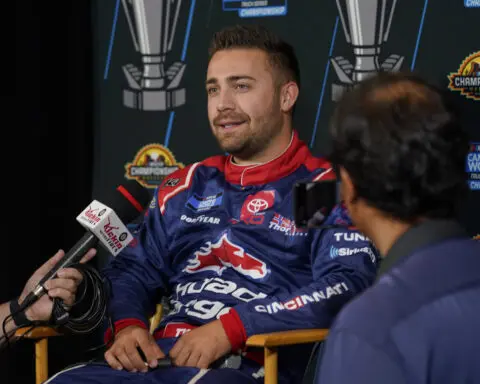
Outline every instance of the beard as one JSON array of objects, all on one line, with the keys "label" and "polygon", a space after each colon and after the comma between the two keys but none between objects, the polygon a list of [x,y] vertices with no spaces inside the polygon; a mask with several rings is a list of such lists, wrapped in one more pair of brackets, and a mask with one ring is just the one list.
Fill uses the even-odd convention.
[{"label": "beard", "polygon": [[251,120],[244,116],[238,116],[238,121],[246,121],[242,125],[229,131],[216,125],[213,131],[216,139],[221,149],[239,159],[246,160],[252,159],[267,149],[274,138],[281,132],[283,124],[283,118],[280,112],[274,112],[273,108],[260,119],[256,119],[252,124]]},{"label": "beard", "polygon": [[253,158],[268,148],[272,140],[278,135],[281,130],[281,121],[277,122],[278,118],[274,121],[270,119],[268,122],[257,122],[253,128],[249,123],[245,123],[246,126],[238,128],[231,132],[221,132],[215,134],[218,143],[222,150],[236,157],[246,160]]}]

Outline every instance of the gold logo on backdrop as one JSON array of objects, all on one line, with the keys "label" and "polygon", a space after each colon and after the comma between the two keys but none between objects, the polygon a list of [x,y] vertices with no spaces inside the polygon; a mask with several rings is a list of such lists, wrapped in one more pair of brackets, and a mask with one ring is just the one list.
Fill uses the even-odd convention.
[{"label": "gold logo on backdrop", "polygon": [[167,148],[157,143],[152,143],[141,148],[137,153],[133,161],[125,165],[126,172],[125,177],[128,179],[136,179],[142,186],[149,188],[154,188],[160,185],[165,178],[173,172],[179,169],[184,168],[184,164],[177,162],[172,152]]},{"label": "gold logo on backdrop", "polygon": [[456,73],[451,73],[448,77],[450,81],[448,88],[453,91],[458,91],[468,99],[480,101],[480,51],[478,51],[465,58]]}]

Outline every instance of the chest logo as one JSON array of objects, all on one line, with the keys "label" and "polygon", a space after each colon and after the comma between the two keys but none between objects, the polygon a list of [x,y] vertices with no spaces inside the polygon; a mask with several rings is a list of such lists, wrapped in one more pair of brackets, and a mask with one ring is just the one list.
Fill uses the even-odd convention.
[{"label": "chest logo", "polygon": [[262,261],[245,251],[244,248],[234,243],[228,238],[226,233],[215,243],[207,242],[205,246],[201,247],[188,262],[187,266],[183,271],[191,274],[206,271],[211,271],[217,273],[220,277],[227,268],[232,268],[239,273],[253,279],[262,279],[267,276],[268,270],[266,264]]},{"label": "chest logo", "polygon": [[268,190],[266,191],[261,191],[247,197],[242,206],[240,214],[240,221],[241,221],[247,224],[256,225],[262,225],[265,219],[265,214],[267,210],[273,207],[275,200],[275,190]]}]

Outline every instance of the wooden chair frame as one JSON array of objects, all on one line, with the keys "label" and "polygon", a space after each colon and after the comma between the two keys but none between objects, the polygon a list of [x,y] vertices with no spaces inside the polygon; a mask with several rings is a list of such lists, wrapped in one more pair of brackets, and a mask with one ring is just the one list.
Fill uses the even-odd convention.
[{"label": "wooden chair frame", "polygon": [[[260,348],[264,348],[264,358],[265,384],[277,384],[278,380],[278,347],[283,346],[306,343],[315,343],[325,340],[328,333],[328,329],[309,329],[307,330],[297,330],[256,335],[249,337],[246,343],[247,347]],[[35,356],[35,370],[36,384],[40,384],[48,379],[48,337],[61,336],[63,335],[52,328],[46,327],[39,327],[32,330],[28,327],[19,329],[16,333],[16,336],[34,340]],[[159,304],[156,312],[150,319],[150,333],[153,333],[158,326],[161,320],[163,312],[163,306]]]}]

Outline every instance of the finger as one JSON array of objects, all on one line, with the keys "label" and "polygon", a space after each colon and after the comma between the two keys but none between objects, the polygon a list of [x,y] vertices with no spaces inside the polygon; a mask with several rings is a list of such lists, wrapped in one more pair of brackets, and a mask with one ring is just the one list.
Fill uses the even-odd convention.
[{"label": "finger", "polygon": [[134,366],[131,361],[130,362],[129,356],[125,348],[121,347],[118,351],[115,356],[120,362],[125,369],[129,371],[136,371]]},{"label": "finger", "polygon": [[158,359],[161,359],[165,357],[165,355],[156,342],[153,338],[148,338],[147,342],[141,342],[140,346],[145,356],[147,362],[151,368],[155,368],[158,363]]},{"label": "finger", "polygon": [[108,351],[106,351],[104,355],[105,359],[110,366],[114,369],[118,370],[122,370],[123,368],[122,364],[120,362],[109,349]]},{"label": "finger", "polygon": [[196,367],[200,369],[208,369],[210,364],[211,364],[211,360],[207,355],[203,354],[202,354],[199,359],[197,363]]},{"label": "finger", "polygon": [[125,349],[125,351],[131,364],[132,364],[133,369],[136,371],[146,372],[148,370],[142,358],[138,352],[136,345],[132,344],[133,345],[128,345]]},{"label": "finger", "polygon": [[184,366],[193,367],[197,367],[198,361],[200,360],[201,356],[201,352],[199,351],[192,351],[189,356],[185,363],[183,364]]},{"label": "finger", "polygon": [[185,366],[185,364],[187,361],[190,355],[191,351],[185,347],[178,352],[176,358],[173,358],[173,361],[175,365],[180,366]]},{"label": "finger", "polygon": [[84,255],[80,261],[81,264],[86,263],[95,257],[97,250],[93,248],[92,248]]},{"label": "finger", "polygon": [[71,291],[61,288],[55,288],[53,289],[48,291],[48,296],[51,298],[57,298],[62,300],[67,306],[71,306],[74,304],[75,300],[75,296]]},{"label": "finger", "polygon": [[61,289],[66,290],[72,293],[76,291],[77,286],[76,282],[70,279],[69,279],[58,278],[47,281],[44,285],[48,292],[49,292],[54,289]]},{"label": "finger", "polygon": [[66,268],[59,270],[57,273],[58,278],[74,280],[73,281],[77,284],[75,285],[79,285],[83,279],[83,275],[82,274],[78,269],[74,268]]},{"label": "finger", "polygon": [[44,274],[45,274],[53,268],[61,259],[65,254],[63,250],[60,249],[37,270],[37,272]]},{"label": "finger", "polygon": [[182,338],[180,338],[174,345],[171,350],[170,349],[169,355],[172,359],[176,359],[180,352],[183,348],[184,343]]}]

